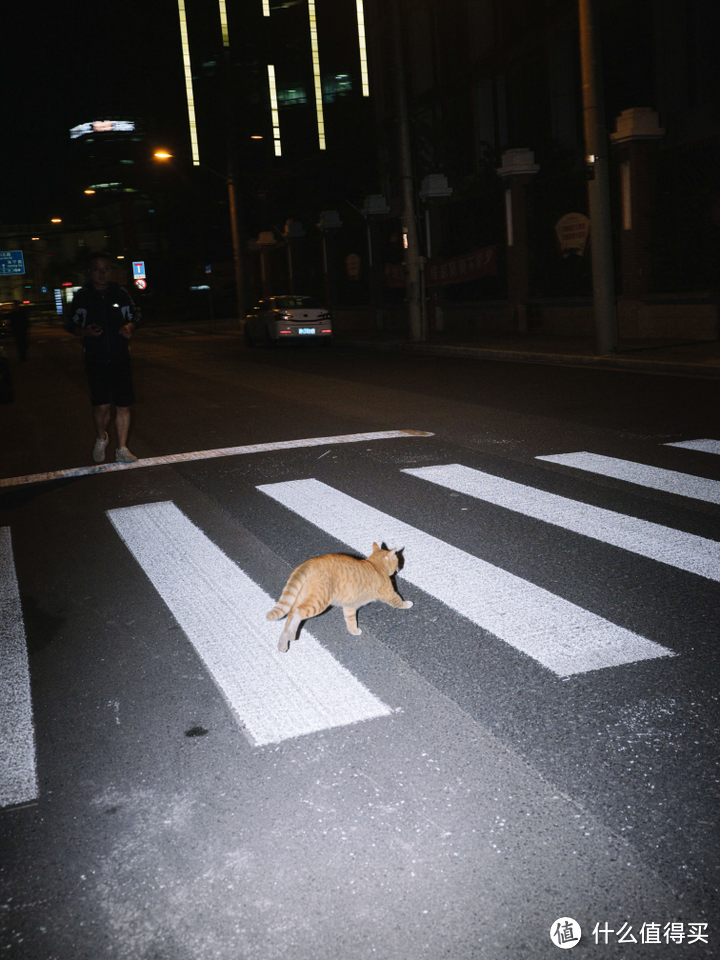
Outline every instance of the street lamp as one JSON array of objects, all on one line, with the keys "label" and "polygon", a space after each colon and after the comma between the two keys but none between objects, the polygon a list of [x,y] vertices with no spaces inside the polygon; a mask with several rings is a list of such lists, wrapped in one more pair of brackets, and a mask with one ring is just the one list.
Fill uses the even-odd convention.
[{"label": "street lamp", "polygon": [[[244,310],[244,296],[239,234],[234,179],[231,168],[225,176],[205,164],[198,161],[194,164],[207,170],[226,184],[228,192],[228,203],[231,227],[238,313],[238,320],[242,317]],[[166,150],[161,149],[154,152],[154,156],[157,160],[162,161],[173,159],[173,155]]]}]

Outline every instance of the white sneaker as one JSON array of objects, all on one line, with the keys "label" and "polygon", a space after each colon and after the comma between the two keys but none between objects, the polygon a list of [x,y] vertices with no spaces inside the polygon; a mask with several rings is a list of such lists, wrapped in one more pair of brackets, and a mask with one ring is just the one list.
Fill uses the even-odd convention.
[{"label": "white sneaker", "polygon": [[119,447],[116,452],[116,462],[128,464],[136,462],[138,458],[130,452],[127,447]]},{"label": "white sneaker", "polygon": [[107,432],[105,434],[105,439],[96,439],[93,450],[93,460],[97,463],[102,463],[105,459],[105,453],[109,440]]}]

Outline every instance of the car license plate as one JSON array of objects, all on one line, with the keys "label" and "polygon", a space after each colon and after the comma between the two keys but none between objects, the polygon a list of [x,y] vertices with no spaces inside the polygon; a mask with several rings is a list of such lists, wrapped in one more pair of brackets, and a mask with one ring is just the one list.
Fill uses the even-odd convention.
[{"label": "car license plate", "polygon": [[305,327],[307,328],[299,328],[298,331],[299,334],[315,334],[315,328],[309,328]]}]

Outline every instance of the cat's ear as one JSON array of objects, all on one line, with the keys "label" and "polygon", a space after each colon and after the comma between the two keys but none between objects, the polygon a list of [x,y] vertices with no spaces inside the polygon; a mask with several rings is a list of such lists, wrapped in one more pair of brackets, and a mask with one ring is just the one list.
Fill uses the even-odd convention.
[{"label": "cat's ear", "polygon": [[372,551],[373,553],[377,552],[381,549],[380,548],[376,542],[373,542],[372,547]]},{"label": "cat's ear", "polygon": [[393,558],[395,557],[397,553],[397,549],[393,549],[388,551],[391,558]]}]

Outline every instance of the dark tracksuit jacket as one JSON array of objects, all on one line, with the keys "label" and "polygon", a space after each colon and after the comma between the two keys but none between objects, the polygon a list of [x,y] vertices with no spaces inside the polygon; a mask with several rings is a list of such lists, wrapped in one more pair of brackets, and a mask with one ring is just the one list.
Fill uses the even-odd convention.
[{"label": "dark tracksuit jacket", "polygon": [[129,340],[120,334],[120,328],[132,321],[137,327],[140,323],[141,314],[127,290],[116,283],[110,283],[104,291],[97,291],[90,283],[76,293],[66,315],[65,326],[71,332],[81,332],[84,327],[95,325],[101,327],[103,331],[102,336],[92,337],[83,337],[83,352],[86,362],[110,362],[130,359]]}]

